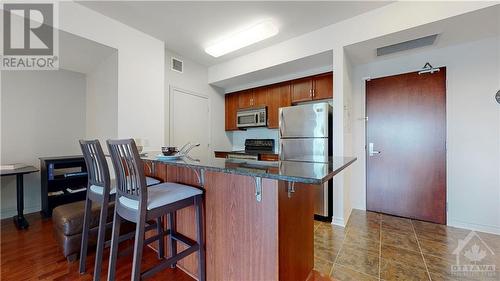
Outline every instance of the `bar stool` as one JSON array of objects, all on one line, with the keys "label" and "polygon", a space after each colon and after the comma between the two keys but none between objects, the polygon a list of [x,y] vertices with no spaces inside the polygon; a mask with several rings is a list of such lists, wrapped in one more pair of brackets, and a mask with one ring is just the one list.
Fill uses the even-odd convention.
[{"label": "bar stool", "polygon": [[[115,201],[116,188],[112,187],[108,165],[101,146],[98,140],[80,140],[80,146],[86,163],[88,175],[88,182],[83,225],[81,245],[79,269],[80,273],[86,272],[86,260],[88,244],[92,204],[96,203],[101,206],[98,231],[97,236],[97,246],[93,280],[100,280],[100,276],[102,264],[102,258],[105,241],[105,228],[111,226],[111,222],[107,224],[108,203]],[[153,178],[147,177],[146,181],[148,185],[160,184],[160,181]],[[162,234],[161,221],[157,221],[155,225],[150,226],[150,228],[157,227],[158,234]],[[121,241],[133,238],[134,232],[121,236]],[[163,234],[160,241],[163,244]]]},{"label": "bar stool", "polygon": [[[202,218],[202,201],[203,193],[200,189],[186,185],[168,182],[148,187],[145,180],[143,165],[133,139],[124,140],[108,140],[107,142],[117,179],[117,199],[115,205],[110,258],[109,265],[108,280],[114,280],[118,246],[118,237],[121,221],[124,220],[136,223],[136,229],[133,259],[131,280],[139,280],[150,276],[164,269],[174,265],[181,259],[196,251],[198,256],[199,272],[199,281],[205,281],[205,257]],[[158,218],[167,215],[172,218],[176,210],[195,205],[196,223],[196,232],[197,240],[194,241],[174,231],[172,226],[165,231],[165,235],[169,235],[171,243],[177,240],[189,247],[178,254],[174,248],[170,247],[171,256],[167,259],[162,260],[159,264],[141,273],[141,261],[144,242],[142,238],[145,232],[145,221]],[[171,219],[168,226],[172,224]]]}]

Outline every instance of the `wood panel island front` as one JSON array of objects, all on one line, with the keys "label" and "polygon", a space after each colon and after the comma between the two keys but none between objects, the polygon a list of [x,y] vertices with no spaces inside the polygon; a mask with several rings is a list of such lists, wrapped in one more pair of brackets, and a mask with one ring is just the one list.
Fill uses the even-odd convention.
[{"label": "wood panel island front", "polygon": [[[196,186],[204,190],[204,227],[206,254],[206,275],[208,280],[307,280],[311,273],[314,265],[313,228],[314,224],[313,187],[327,181],[354,162],[357,158],[341,157],[332,157],[328,163],[304,163],[283,161],[277,162],[248,161],[214,158],[207,161],[198,161],[187,158],[173,161],[161,160],[153,156],[144,158],[146,175],[155,177],[164,181],[175,182]],[[177,231],[191,238],[195,238],[195,215],[194,208],[187,208],[177,212],[174,223]],[[197,259],[191,254],[176,265],[193,277],[197,277]],[[184,249],[182,245],[174,245],[180,251]]]}]

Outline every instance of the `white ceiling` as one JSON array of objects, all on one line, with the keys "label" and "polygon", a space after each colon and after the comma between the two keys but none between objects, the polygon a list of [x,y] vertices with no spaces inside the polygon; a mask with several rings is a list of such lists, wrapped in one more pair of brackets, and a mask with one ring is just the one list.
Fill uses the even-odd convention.
[{"label": "white ceiling", "polygon": [[[407,55],[413,53],[421,52],[436,48],[440,48],[456,44],[464,43],[500,35],[500,5],[496,5],[491,7],[468,13],[403,31],[351,45],[346,47],[347,54],[353,64],[363,64],[379,60],[384,60]],[[434,34],[439,34],[433,45],[423,47],[378,57],[376,55],[377,48],[427,36]]]},{"label": "white ceiling", "polygon": [[[265,2],[207,2],[136,1],[79,1],[78,3],[117,20],[162,40],[166,43],[167,48],[199,63],[208,66],[216,64],[257,50],[363,13],[391,3],[386,1],[332,1],[314,2],[310,1],[294,2],[285,1]],[[204,52],[206,46],[228,35],[260,20],[270,18],[278,23],[280,31],[276,36],[218,58],[214,58]]]},{"label": "white ceiling", "polygon": [[87,74],[91,72],[104,60],[118,50],[72,34],[64,31],[59,31],[59,67],[63,69]]},{"label": "white ceiling", "polygon": [[254,72],[235,77],[215,83],[214,85],[225,89],[227,93],[276,83],[316,74],[324,73],[333,70],[333,51],[330,50],[325,52],[302,58]]}]

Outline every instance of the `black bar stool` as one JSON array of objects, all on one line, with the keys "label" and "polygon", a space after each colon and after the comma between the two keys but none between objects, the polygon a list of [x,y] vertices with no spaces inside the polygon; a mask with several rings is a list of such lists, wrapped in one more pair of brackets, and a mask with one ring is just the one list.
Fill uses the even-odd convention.
[{"label": "black bar stool", "polygon": [[[203,236],[202,211],[202,203],[203,191],[191,186],[169,182],[147,187],[143,165],[133,139],[125,140],[111,140],[107,141],[117,179],[117,196],[113,224],[113,229],[108,276],[108,280],[114,280],[118,246],[119,233],[121,221],[125,220],[136,223],[136,228],[133,260],[131,280],[139,280],[150,276],[166,268],[173,266],[181,259],[196,251],[198,255],[199,269],[199,281],[205,281],[205,256]],[[144,242],[145,224],[147,220],[156,219],[168,215],[171,219],[177,210],[194,205],[196,210],[196,217],[197,241],[194,241],[172,229],[170,219],[169,228],[163,233],[170,236],[170,242],[180,242],[189,247],[179,253],[174,250],[169,258],[162,261],[157,265],[141,273],[141,261]]]},{"label": "black bar stool", "polygon": [[[108,209],[108,205],[115,200],[116,188],[112,187],[108,165],[101,146],[98,140],[80,140],[80,146],[87,166],[88,178],[87,194],[85,208],[81,245],[79,269],[80,273],[86,272],[86,260],[89,236],[90,223],[92,204],[96,203],[101,206],[98,231],[97,236],[97,246],[93,280],[100,280],[100,276],[102,265],[102,258],[105,241],[105,233],[106,227],[111,227],[111,222],[107,224]],[[155,225],[150,225],[151,229],[156,226],[158,234],[162,234],[163,229],[160,225],[162,221],[158,221]],[[120,236],[120,241],[122,241],[133,238],[134,232]],[[160,183],[160,181],[147,177],[147,184],[152,185]],[[163,244],[163,235],[161,235],[160,243]]]}]

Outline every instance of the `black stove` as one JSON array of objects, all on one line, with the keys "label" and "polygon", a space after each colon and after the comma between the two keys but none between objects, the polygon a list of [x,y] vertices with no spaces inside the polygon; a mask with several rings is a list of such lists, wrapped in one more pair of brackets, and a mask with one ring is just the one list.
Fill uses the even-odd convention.
[{"label": "black stove", "polygon": [[233,159],[239,159],[258,160],[258,155],[266,153],[274,153],[274,139],[245,139],[245,150],[239,151],[234,151],[228,154],[228,158]]},{"label": "black stove", "polygon": [[273,152],[274,150],[274,140],[272,139],[246,139],[245,142],[245,152],[250,152],[248,153],[255,152]]}]

